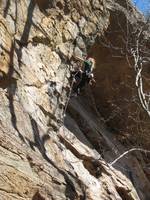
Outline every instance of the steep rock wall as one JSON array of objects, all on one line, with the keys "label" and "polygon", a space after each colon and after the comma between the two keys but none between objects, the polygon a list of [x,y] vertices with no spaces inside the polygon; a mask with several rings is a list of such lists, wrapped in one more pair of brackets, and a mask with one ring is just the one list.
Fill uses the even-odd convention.
[{"label": "steep rock wall", "polygon": [[[85,55],[88,51],[90,46],[93,45],[97,36],[102,36],[109,26],[111,11],[126,9],[113,1],[88,1],[84,0],[80,1],[69,1],[27,0],[23,1],[9,0],[0,0],[0,33],[1,37],[0,54],[0,145],[1,152],[0,161],[1,165],[0,174],[0,199],[30,199],[34,200],[55,199],[91,199],[95,200],[104,199],[144,199],[149,198],[149,182],[139,161],[133,156],[118,164],[122,167],[126,167],[127,172],[116,167],[114,168],[108,165],[106,161],[112,161],[125,147],[120,143],[116,139],[112,133],[108,131],[99,118],[90,89],[79,98],[70,100],[65,118],[64,117],[64,111],[70,87],[69,81],[70,71],[76,64],[72,56],[73,54],[81,56]],[[100,98],[97,94],[97,88],[95,91],[96,101]],[[133,19],[136,20],[139,18],[133,15]],[[61,124],[65,120],[64,125]],[[143,183],[140,182],[142,178]]]}]

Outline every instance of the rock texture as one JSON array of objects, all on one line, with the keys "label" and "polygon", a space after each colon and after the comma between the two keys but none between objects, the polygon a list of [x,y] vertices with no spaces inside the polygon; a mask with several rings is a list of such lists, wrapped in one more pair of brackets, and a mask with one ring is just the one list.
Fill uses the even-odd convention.
[{"label": "rock texture", "polygon": [[[114,31],[114,13],[123,13],[124,18],[119,20],[124,25],[124,19],[133,24],[138,21],[143,21],[142,17],[132,6],[129,1],[131,14],[122,1],[90,0],[26,0],[22,1],[12,0],[0,0],[0,34],[1,38],[0,45],[0,165],[0,199],[7,200],[59,200],[64,199],[77,200],[109,200],[145,200],[150,199],[149,169],[147,165],[149,161],[148,155],[136,154],[131,154],[112,166],[108,164],[131,145],[123,143],[122,136],[114,134],[113,129],[120,127],[129,134],[127,127],[130,123],[134,124],[134,121],[125,121],[129,112],[125,111],[123,121],[116,125],[117,118],[107,124],[103,123],[101,115],[106,119],[111,113],[114,108],[109,105],[118,102],[122,96],[129,101],[132,94],[123,82],[131,84],[131,78],[134,74],[125,63],[125,59],[112,58],[109,51],[103,48],[100,42],[96,39],[105,35],[107,31]],[[88,52],[96,59],[97,65],[96,74],[97,84],[93,91],[89,88],[79,97],[70,99],[67,105],[70,88],[70,72],[76,64],[72,55],[85,56]],[[136,134],[137,130],[133,128],[131,133]],[[119,102],[121,109],[125,102]],[[131,106],[128,111],[131,112],[134,106]],[[114,93],[115,85],[119,86]],[[118,73],[113,74],[114,68]],[[133,88],[135,94],[137,89]],[[141,114],[146,118],[148,123],[148,118]]]}]

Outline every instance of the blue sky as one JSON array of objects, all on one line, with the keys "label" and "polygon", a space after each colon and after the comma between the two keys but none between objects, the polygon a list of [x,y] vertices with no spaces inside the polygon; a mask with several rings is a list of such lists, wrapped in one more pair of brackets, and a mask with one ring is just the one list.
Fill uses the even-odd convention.
[{"label": "blue sky", "polygon": [[150,0],[133,0],[134,3],[139,9],[141,11],[145,14],[149,12],[150,12]]}]

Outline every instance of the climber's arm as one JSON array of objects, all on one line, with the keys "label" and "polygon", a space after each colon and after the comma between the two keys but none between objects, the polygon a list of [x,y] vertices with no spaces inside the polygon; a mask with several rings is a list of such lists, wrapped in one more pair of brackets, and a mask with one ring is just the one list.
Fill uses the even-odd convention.
[{"label": "climber's arm", "polygon": [[73,57],[79,61],[84,62],[84,59],[80,57],[73,55]]},{"label": "climber's arm", "polygon": [[89,84],[92,85],[94,83],[96,83],[96,79],[95,81],[94,76],[92,73],[90,79]]},{"label": "climber's arm", "polygon": [[96,81],[93,77],[92,82],[96,83]]}]

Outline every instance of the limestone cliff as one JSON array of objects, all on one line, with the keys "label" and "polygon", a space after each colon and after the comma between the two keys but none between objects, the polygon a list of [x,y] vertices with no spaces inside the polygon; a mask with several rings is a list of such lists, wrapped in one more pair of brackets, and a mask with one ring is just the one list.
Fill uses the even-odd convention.
[{"label": "limestone cliff", "polygon": [[[116,0],[28,0],[21,1],[12,0],[0,0],[0,128],[0,200],[59,200],[64,199],[79,200],[146,200],[150,199],[150,172],[148,166],[149,159],[148,154],[130,154],[112,166],[109,163],[126,150],[134,146],[149,148],[149,119],[143,109],[139,106],[137,92],[133,82],[135,78],[134,70],[127,64],[125,56],[121,58],[113,57],[112,51],[102,45],[100,39],[104,37],[119,45],[119,39],[122,33],[120,29],[128,23],[132,26],[138,22],[145,23],[142,16],[128,1]],[[70,71],[77,65],[72,55],[85,56],[87,53],[96,59],[97,66],[95,72],[97,83],[92,89],[88,87],[79,97],[69,99],[70,87]],[[150,73],[147,68],[146,76]],[[142,123],[137,123],[142,119]],[[114,110],[117,114],[113,115]]]}]

